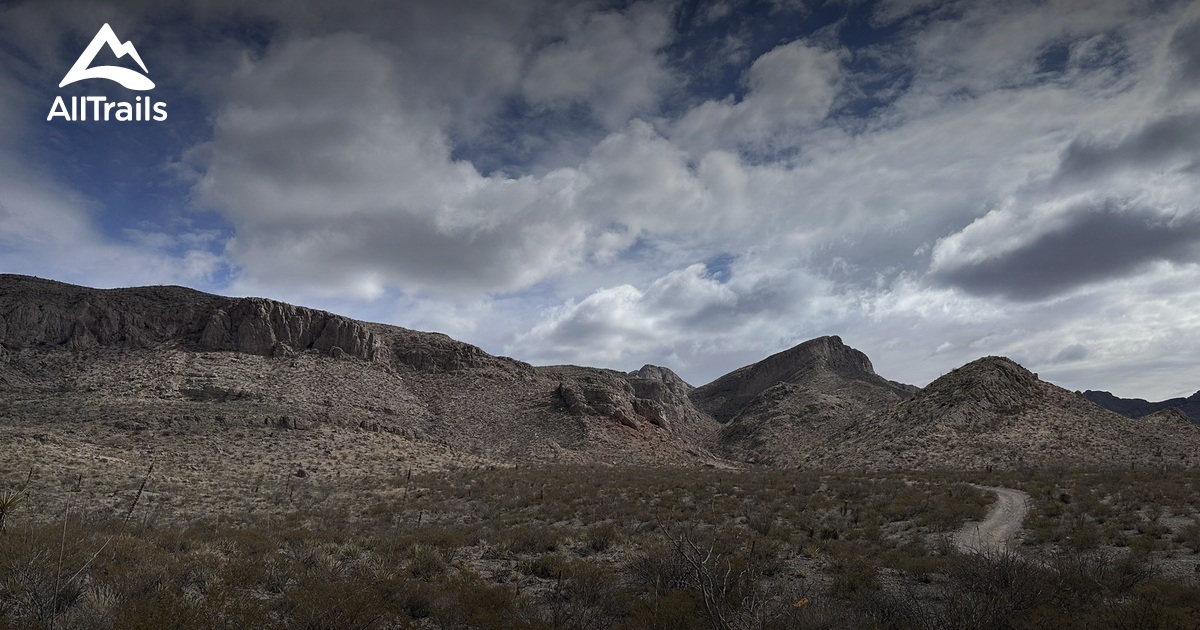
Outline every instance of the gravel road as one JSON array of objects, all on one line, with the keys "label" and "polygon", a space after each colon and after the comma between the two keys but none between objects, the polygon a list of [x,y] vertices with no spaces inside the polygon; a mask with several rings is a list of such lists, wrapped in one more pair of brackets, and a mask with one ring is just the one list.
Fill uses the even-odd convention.
[{"label": "gravel road", "polygon": [[1028,494],[1018,490],[1000,487],[983,487],[979,488],[997,493],[998,501],[991,506],[985,519],[981,522],[971,522],[966,524],[956,533],[955,543],[959,550],[966,552],[981,551],[1002,551],[1006,549],[1020,529],[1028,510]]}]

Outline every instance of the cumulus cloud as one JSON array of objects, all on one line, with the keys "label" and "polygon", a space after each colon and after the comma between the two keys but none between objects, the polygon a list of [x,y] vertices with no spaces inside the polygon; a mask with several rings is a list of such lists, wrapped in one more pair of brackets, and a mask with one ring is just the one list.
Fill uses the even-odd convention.
[{"label": "cumulus cloud", "polygon": [[677,81],[660,52],[673,38],[670,5],[638,2],[624,11],[604,11],[589,13],[569,24],[564,38],[541,49],[531,60],[521,83],[522,94],[535,106],[548,107],[584,106],[609,129],[621,128],[633,117],[654,114],[664,93],[672,89]]},{"label": "cumulus cloud", "polygon": [[628,284],[600,288],[579,300],[571,300],[548,311],[528,332],[520,334],[504,350],[548,362],[579,362],[587,356],[603,365],[630,370],[649,361],[685,370],[699,384],[728,371],[729,361],[756,361],[767,348],[796,343],[829,331],[822,324],[836,318],[841,303],[827,298],[825,282],[808,274],[772,268],[762,261],[742,260],[733,262],[731,276],[724,281],[706,264],[696,264],[669,272],[640,287]]},{"label": "cumulus cloud", "polygon": [[228,100],[217,115],[214,139],[192,150],[187,159],[197,172],[197,201],[231,219],[238,231],[227,252],[256,282],[304,281],[315,284],[353,286],[352,277],[366,273],[394,286],[467,286],[499,290],[535,281],[576,257],[584,228],[560,210],[570,207],[574,176],[552,174],[539,180],[481,176],[468,162],[453,160],[436,112],[425,111],[407,101],[388,46],[358,35],[343,34],[287,41],[259,60],[249,61],[230,82]]},{"label": "cumulus cloud", "polygon": [[752,63],[744,78],[747,93],[740,101],[730,97],[720,101],[708,101],[691,110],[674,125],[672,139],[694,151],[718,148],[749,148],[768,151],[794,147],[798,140],[798,132],[823,120],[832,106],[838,87],[840,64],[838,53],[818,48],[800,40],[776,47],[758,58]]}]

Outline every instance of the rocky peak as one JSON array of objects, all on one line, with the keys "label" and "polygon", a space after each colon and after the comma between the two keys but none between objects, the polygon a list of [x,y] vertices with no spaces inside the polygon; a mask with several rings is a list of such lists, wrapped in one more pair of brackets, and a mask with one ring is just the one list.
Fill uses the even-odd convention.
[{"label": "rocky peak", "polygon": [[780,383],[800,383],[831,374],[841,378],[877,380],[882,381],[875,373],[870,361],[865,354],[844,344],[839,336],[827,336],[810,340],[751,365],[743,367],[693,391],[693,400],[720,422],[726,422],[766,390]]},{"label": "rocky peak", "polygon": [[689,392],[694,388],[683,380],[669,368],[647,364],[638,370],[628,373],[627,378],[639,397],[652,399],[662,403],[669,399],[674,402],[678,399],[686,398]]},{"label": "rocky peak", "polygon": [[973,383],[981,387],[1005,387],[1023,389],[1028,389],[1040,382],[1037,374],[1030,371],[1014,361],[1006,357],[996,356],[987,356],[971,362],[953,371],[949,375],[942,377],[951,381],[955,380]]},{"label": "rocky peak", "polygon": [[771,356],[747,368],[757,376],[767,378],[776,382],[792,380],[794,375],[822,369],[846,373],[875,375],[873,367],[868,357],[863,353],[844,344],[840,336],[825,336],[810,340]]},{"label": "rocky peak", "polygon": [[932,403],[944,410],[964,407],[1003,414],[1013,414],[1042,398],[1042,383],[1035,374],[1006,357],[988,356],[969,363],[935,380],[922,390],[913,400],[921,399],[926,404]]}]

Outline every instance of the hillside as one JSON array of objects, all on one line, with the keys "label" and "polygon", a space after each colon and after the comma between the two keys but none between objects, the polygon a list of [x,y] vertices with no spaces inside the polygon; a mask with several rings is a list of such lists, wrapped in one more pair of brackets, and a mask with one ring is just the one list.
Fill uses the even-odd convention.
[{"label": "hillside", "polygon": [[534,367],[437,334],[355,321],[338,315],[257,298],[225,298],[177,287],[95,290],[40,279],[0,275],[0,438],[18,446],[5,471],[17,475],[33,466],[67,478],[86,470],[132,475],[152,462],[193,498],[251,486],[257,480],[297,475],[380,476],[403,470],[561,462],[623,464],[697,464],[714,460],[695,445],[717,425],[691,405],[683,382],[668,370],[648,366],[634,374],[580,367]]},{"label": "hillside", "polygon": [[875,374],[871,362],[865,354],[846,345],[835,335],[811,340],[759,362],[739,369],[693,391],[692,397],[698,407],[708,412],[724,425],[711,441],[713,451],[731,459],[766,465],[798,465],[811,459],[816,453],[838,447],[827,440],[853,422],[881,411],[910,395],[916,388],[889,381]]},{"label": "hillside", "polygon": [[1200,429],[1176,410],[1133,421],[1046,382],[1005,358],[990,357],[972,362],[920,390],[877,376],[868,357],[833,336],[812,339],[694,389],[668,368],[649,365],[631,373],[577,366],[532,366],[438,334],[371,323],[260,298],[228,298],[176,287],[95,290],[41,279],[0,275],[0,441],[15,445],[0,474],[18,477],[33,467],[64,480],[90,474],[135,477],[151,463],[178,485],[169,500],[201,510],[227,492],[248,492],[266,479],[391,477],[402,471],[563,463],[629,466],[758,466],[838,469],[1011,468],[1030,466],[1194,466],[1200,449]]},{"label": "hillside", "polygon": [[1167,413],[1144,419],[1130,419],[1097,406],[1078,394],[1047,383],[1006,357],[985,357],[944,375],[912,397],[875,416],[860,420],[833,437],[843,448],[814,456],[810,464],[835,468],[898,469],[924,468],[965,469],[1033,467],[1195,467],[1200,457],[1200,429],[1180,413]]},{"label": "hillside", "polygon": [[1100,406],[1125,416],[1133,418],[1137,418],[1149,415],[1165,409],[1174,408],[1180,409],[1189,417],[1192,422],[1200,423],[1200,391],[1186,398],[1181,397],[1155,402],[1151,402],[1144,399],[1136,398],[1131,399],[1118,397],[1106,391],[1087,390],[1082,393],[1087,399]]}]

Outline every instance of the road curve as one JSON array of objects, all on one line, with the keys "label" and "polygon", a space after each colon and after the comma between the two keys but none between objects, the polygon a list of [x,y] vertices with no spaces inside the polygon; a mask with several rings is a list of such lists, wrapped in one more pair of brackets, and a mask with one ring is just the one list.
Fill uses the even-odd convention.
[{"label": "road curve", "polygon": [[1000,487],[992,487],[976,486],[981,489],[994,492],[999,499],[990,507],[988,514],[982,522],[968,522],[955,535],[955,545],[961,552],[993,552],[1006,550],[1014,537],[1021,528],[1024,519],[1028,512],[1029,494],[1018,490]]}]

